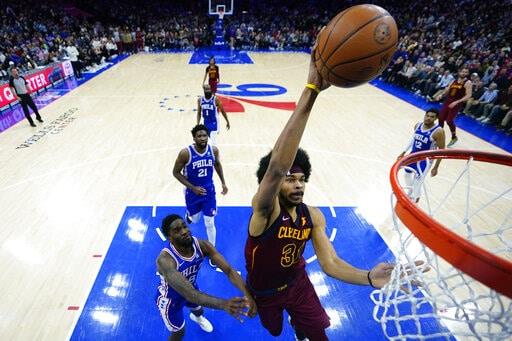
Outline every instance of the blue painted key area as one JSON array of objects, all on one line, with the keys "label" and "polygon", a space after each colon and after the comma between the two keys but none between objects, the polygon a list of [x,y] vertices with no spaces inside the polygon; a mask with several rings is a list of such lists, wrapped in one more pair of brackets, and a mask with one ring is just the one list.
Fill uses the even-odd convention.
[{"label": "blue painted key area", "polygon": [[194,51],[189,61],[189,64],[208,64],[211,57],[215,57],[216,64],[253,64],[253,60],[249,56],[247,51],[241,51],[225,49],[199,49],[196,51]]},{"label": "blue painted key area", "polygon": [[[155,230],[160,224],[163,217],[171,213],[184,214],[185,207],[157,207],[156,217],[152,217],[152,207],[127,207],[71,338],[77,340],[166,340],[169,335],[156,307],[154,299],[159,279],[156,273],[155,261],[164,243]],[[373,303],[369,297],[371,287],[346,284],[328,277],[321,270],[317,260],[313,260],[307,267],[310,278],[331,320],[331,327],[326,331],[330,340],[384,340],[381,326],[372,319]],[[332,238],[334,247],[342,258],[359,268],[368,268],[380,262],[393,260],[393,255],[375,229],[352,207],[335,207],[335,217],[328,208],[321,208],[327,220],[327,235]],[[189,313],[186,308],[184,312],[186,324],[185,340],[276,340],[261,326],[258,318],[248,319],[242,324],[223,311],[205,309],[205,316],[213,323],[214,331],[208,335],[187,317]],[[217,247],[231,265],[245,277],[243,250],[247,234],[247,225],[251,210],[249,207],[220,207],[216,218],[217,234]],[[215,271],[204,261],[197,280],[202,291],[225,298],[240,295],[223,273]],[[205,228],[202,222],[190,227],[197,238],[206,239]],[[294,340],[292,328],[286,322],[280,340]],[[306,260],[315,254],[309,242],[304,254]],[[440,328],[435,324],[428,324],[425,328]],[[405,326],[406,330],[415,326]]]}]

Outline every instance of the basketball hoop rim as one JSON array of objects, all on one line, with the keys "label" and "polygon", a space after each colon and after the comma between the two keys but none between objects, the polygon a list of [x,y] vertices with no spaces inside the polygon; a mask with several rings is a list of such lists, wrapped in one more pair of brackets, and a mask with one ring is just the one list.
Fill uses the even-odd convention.
[{"label": "basketball hoop rim", "polygon": [[452,265],[489,287],[502,294],[512,298],[512,262],[502,258],[484,249],[453,232],[433,218],[411,201],[400,185],[398,177],[398,172],[401,167],[426,159],[452,159],[467,160],[472,159],[476,161],[512,166],[512,155],[471,150],[441,149],[436,150],[414,153],[400,159],[395,162],[390,171],[390,180],[392,188],[397,200],[395,208],[396,214],[412,233],[424,244]]}]

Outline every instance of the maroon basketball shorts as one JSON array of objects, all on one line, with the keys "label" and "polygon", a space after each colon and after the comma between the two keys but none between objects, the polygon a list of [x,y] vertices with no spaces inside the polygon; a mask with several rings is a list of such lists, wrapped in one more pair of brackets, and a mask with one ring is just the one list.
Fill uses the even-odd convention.
[{"label": "maroon basketball shorts", "polygon": [[445,121],[448,122],[453,122],[453,121],[457,115],[461,108],[461,105],[458,105],[453,108],[449,108],[449,104],[447,103],[442,106],[439,116],[439,121],[444,123]]},{"label": "maroon basketball shorts", "polygon": [[274,336],[280,335],[283,327],[283,310],[286,310],[292,319],[292,324],[299,330],[306,333],[313,330],[323,330],[330,326],[329,318],[321,304],[312,284],[307,276],[306,272],[302,271],[289,287],[281,291],[266,295],[259,296],[255,293],[255,299],[257,306],[259,316],[263,326]]},{"label": "maroon basketball shorts", "polygon": [[217,91],[217,87],[218,81],[216,80],[209,80],[210,89],[214,95]]}]

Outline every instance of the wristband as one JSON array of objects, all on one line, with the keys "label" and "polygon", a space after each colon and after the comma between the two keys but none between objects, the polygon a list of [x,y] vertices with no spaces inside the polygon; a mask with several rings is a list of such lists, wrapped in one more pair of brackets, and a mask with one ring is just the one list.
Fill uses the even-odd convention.
[{"label": "wristband", "polygon": [[310,83],[307,83],[305,86],[305,87],[313,90],[318,94],[319,94],[321,90],[314,84]]}]

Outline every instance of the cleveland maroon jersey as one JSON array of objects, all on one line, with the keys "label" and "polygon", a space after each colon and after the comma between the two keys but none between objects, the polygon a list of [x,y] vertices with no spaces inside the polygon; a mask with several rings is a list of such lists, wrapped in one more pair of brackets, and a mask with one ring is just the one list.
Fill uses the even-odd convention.
[{"label": "cleveland maroon jersey", "polygon": [[306,204],[301,203],[296,207],[297,217],[294,222],[289,213],[281,206],[279,215],[269,228],[260,236],[254,237],[249,235],[245,247],[245,254],[247,274],[247,281],[251,289],[258,291],[275,290],[284,289],[286,285],[291,283],[305,268],[305,261],[302,255],[307,241],[311,238],[313,224]]},{"label": "cleveland maroon jersey", "polygon": [[464,86],[464,85],[466,81],[465,78],[462,82],[456,81],[452,82],[452,83],[449,88],[447,96],[446,103],[451,103],[460,99],[464,97],[466,93],[466,90]]}]

